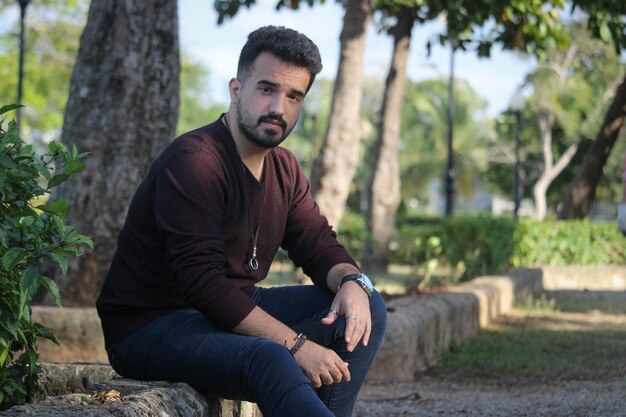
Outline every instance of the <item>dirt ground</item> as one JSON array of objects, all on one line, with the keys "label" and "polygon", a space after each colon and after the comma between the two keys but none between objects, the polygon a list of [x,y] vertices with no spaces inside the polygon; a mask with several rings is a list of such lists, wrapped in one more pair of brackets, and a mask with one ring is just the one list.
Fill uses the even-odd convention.
[{"label": "dirt ground", "polygon": [[414,382],[410,382],[365,386],[355,408],[354,417],[390,417],[403,416],[426,417],[535,417],[541,416],[560,417],[626,417],[626,377],[604,381],[577,381],[537,382],[530,379],[522,380],[485,380],[447,375],[424,375]]},{"label": "dirt ground", "polygon": [[[363,388],[355,409],[354,417],[390,417],[403,416],[428,417],[626,417],[626,376],[620,369],[626,369],[626,351],[624,351],[623,362],[615,364],[613,376],[575,379],[546,380],[546,378],[521,377],[512,375],[480,376],[451,371],[436,367],[419,374],[415,381],[378,384],[368,384]],[[561,318],[582,328],[597,327],[601,322],[626,328],[626,314],[605,315],[595,311],[587,314],[564,314]],[[622,309],[626,304],[620,301]]]}]

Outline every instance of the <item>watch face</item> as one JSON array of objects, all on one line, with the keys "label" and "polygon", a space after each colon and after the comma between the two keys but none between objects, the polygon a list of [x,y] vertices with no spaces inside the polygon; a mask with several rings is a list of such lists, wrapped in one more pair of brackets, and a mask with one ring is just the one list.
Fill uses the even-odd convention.
[{"label": "watch face", "polygon": [[360,281],[364,284],[365,284],[367,288],[371,291],[373,291],[373,285],[370,279],[364,274],[360,274],[359,278],[357,279]]}]

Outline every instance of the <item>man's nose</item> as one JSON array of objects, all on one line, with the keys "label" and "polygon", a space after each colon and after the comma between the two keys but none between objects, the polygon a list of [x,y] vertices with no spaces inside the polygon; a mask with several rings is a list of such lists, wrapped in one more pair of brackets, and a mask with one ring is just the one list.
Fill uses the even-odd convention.
[{"label": "man's nose", "polygon": [[285,105],[287,98],[281,94],[277,94],[272,97],[270,112],[274,114],[281,115],[285,114]]}]

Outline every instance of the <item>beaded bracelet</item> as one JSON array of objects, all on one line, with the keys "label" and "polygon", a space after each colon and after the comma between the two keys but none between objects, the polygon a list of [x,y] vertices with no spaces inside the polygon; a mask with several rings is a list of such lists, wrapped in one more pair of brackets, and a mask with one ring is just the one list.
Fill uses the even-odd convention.
[{"label": "beaded bracelet", "polygon": [[295,344],[289,349],[290,355],[294,356],[296,352],[300,349],[306,340],[307,338],[305,334],[299,333],[295,338]]}]

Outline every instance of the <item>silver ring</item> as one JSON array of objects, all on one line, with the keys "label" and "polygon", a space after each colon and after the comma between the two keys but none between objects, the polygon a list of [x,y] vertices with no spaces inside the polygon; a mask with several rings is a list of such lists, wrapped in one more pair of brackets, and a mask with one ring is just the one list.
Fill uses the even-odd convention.
[{"label": "silver ring", "polygon": [[338,315],[338,314],[337,310],[333,309],[331,309],[330,308],[329,313],[334,315]]},{"label": "silver ring", "polygon": [[351,320],[356,320],[356,316],[351,314],[352,315],[348,315],[347,314],[346,319]]}]

